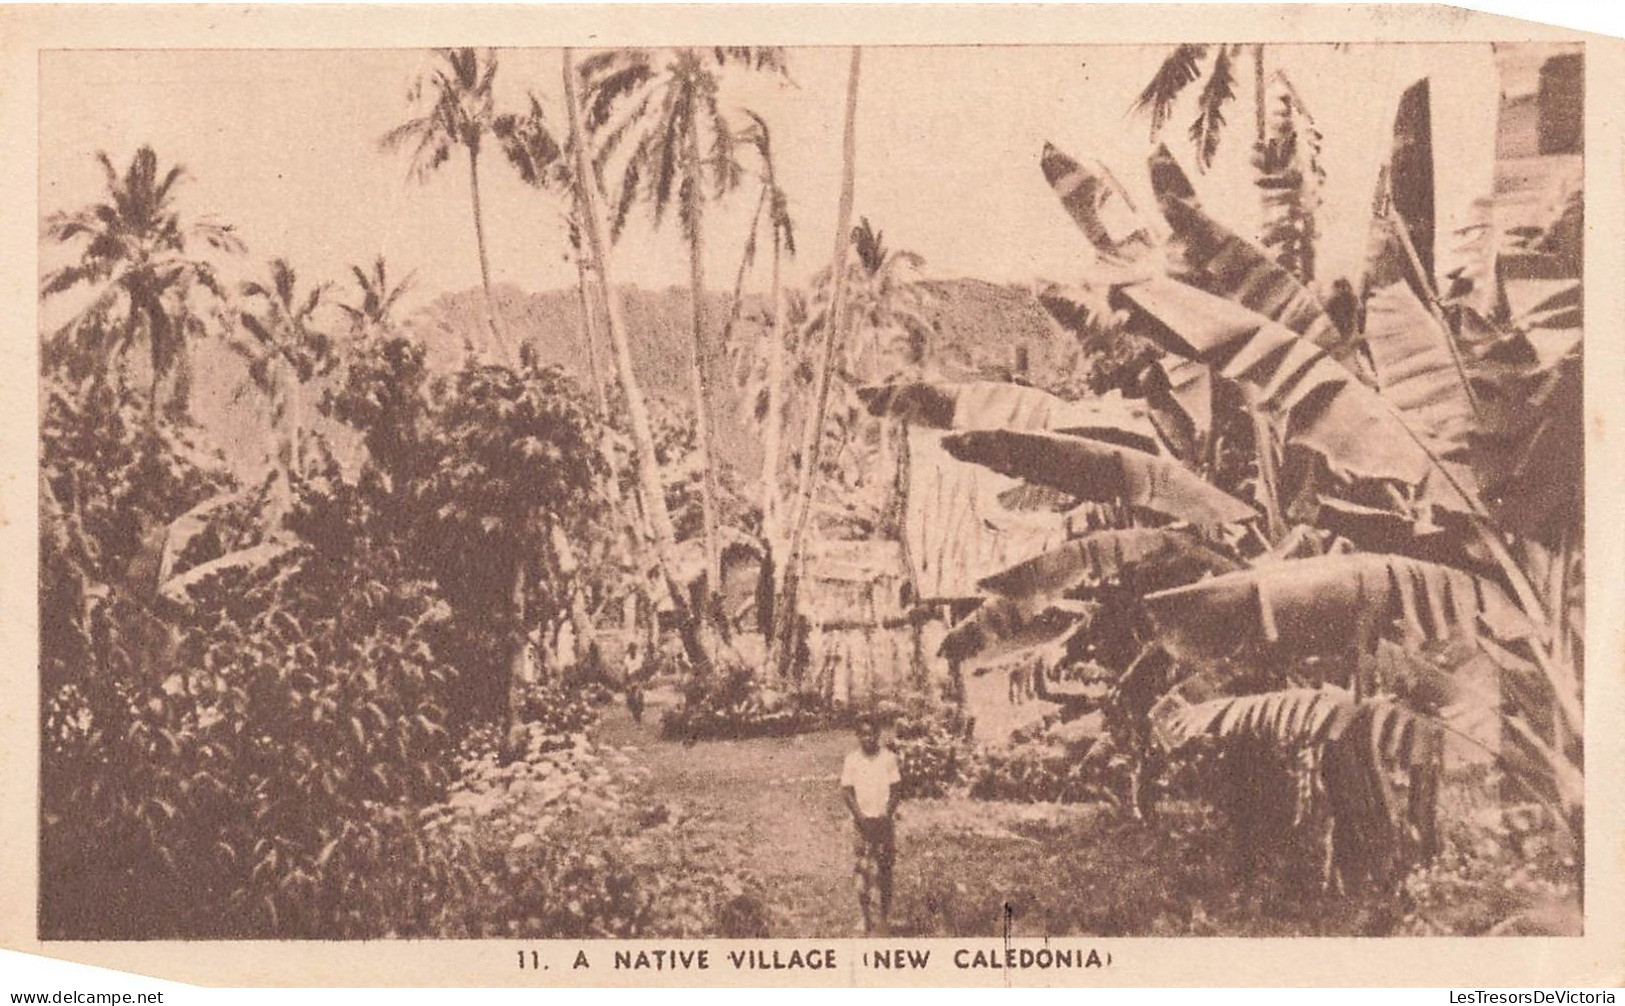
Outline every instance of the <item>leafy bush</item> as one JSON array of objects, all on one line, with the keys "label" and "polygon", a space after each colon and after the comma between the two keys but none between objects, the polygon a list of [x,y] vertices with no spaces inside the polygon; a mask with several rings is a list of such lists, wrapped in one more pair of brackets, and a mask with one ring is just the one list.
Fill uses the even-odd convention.
[{"label": "leafy bush", "polygon": [[1061,744],[1046,738],[983,750],[970,784],[970,794],[973,798],[1022,802],[1093,802],[1118,803],[1118,765],[1112,755],[1109,743],[1088,741]]},{"label": "leafy bush", "polygon": [[528,686],[518,698],[516,718],[525,730],[536,736],[545,738],[543,751],[569,746],[571,736],[584,734],[598,719],[597,706],[602,704],[594,689],[568,688],[554,682],[538,682]]},{"label": "leafy bush", "polygon": [[1578,851],[1549,810],[1537,804],[1506,804],[1500,795],[1500,773],[1491,772],[1480,778],[1458,776],[1446,794],[1440,852],[1432,861],[1412,870],[1404,881],[1401,894],[1405,910],[1401,925],[1404,932],[1425,935],[1446,933],[1539,936],[1580,935],[1583,921],[1580,898],[1583,871]]},{"label": "leafy bush", "polygon": [[683,683],[684,702],[677,708],[666,711],[662,719],[663,736],[689,741],[791,735],[832,727],[847,721],[843,715],[829,708],[820,697],[809,693],[783,693],[764,687],[749,666],[731,663],[707,675],[690,674]]},{"label": "leafy bush", "polygon": [[974,766],[973,751],[965,736],[966,731],[963,713],[956,706],[932,707],[922,705],[907,711],[895,720],[892,746],[899,757],[902,797],[910,798],[942,796],[966,781],[968,771]]},{"label": "leafy bush", "polygon": [[[445,616],[420,584],[407,580],[392,589],[364,579],[346,562],[294,553],[256,571],[237,570],[204,583],[193,610],[171,626],[119,595],[92,609],[86,632],[95,658],[80,678],[55,689],[46,712],[47,740],[43,828],[46,931],[58,936],[373,936],[403,926],[413,903],[396,884],[433,884],[433,870],[384,869],[385,864],[429,865],[405,808],[438,797],[446,742],[441,701],[450,677],[425,643],[425,628]],[[146,636],[158,645],[131,645]]]},{"label": "leafy bush", "polygon": [[635,790],[641,778],[621,752],[602,750],[577,733],[568,747],[544,750],[546,734],[535,731],[531,747],[517,760],[504,764],[493,749],[492,737],[477,738],[459,762],[459,772],[446,800],[421,812],[425,836],[436,860],[457,864],[456,883],[449,888],[425,932],[442,937],[628,938],[654,936],[707,936],[735,931],[752,923],[750,905],[760,903],[760,885],[687,848],[680,818],[664,805],[647,805]]}]

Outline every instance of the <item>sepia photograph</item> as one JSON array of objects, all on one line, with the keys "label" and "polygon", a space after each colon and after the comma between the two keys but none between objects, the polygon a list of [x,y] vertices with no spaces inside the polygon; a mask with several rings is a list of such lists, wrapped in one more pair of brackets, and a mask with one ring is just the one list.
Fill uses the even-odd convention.
[{"label": "sepia photograph", "polygon": [[504,981],[570,982],[572,965],[659,983],[670,970],[819,984],[926,966],[1065,984],[1111,969],[1126,940],[1312,937],[1434,939],[1593,936],[1587,852],[1619,869],[1617,836],[1587,848],[1586,630],[1587,568],[1585,270],[1588,43],[1508,31],[1505,40],[1264,40],[1242,31],[1198,42],[927,44],[60,47],[37,52],[36,381],[37,441],[37,784],[30,940],[65,949],[87,941],[499,941]]}]

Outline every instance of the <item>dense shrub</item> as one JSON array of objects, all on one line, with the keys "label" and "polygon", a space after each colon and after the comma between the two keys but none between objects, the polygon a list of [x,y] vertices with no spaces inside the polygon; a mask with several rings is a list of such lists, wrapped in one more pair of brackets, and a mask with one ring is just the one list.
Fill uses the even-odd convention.
[{"label": "dense shrub", "polygon": [[756,882],[687,848],[679,816],[665,805],[647,805],[635,790],[641,778],[621,752],[602,750],[578,733],[565,748],[551,747],[553,736],[534,728],[524,754],[507,764],[497,756],[490,736],[473,739],[446,800],[422,811],[424,833],[435,860],[455,864],[454,883],[445,890],[435,916],[426,922],[426,933],[444,937],[499,937],[587,938],[714,935],[749,924],[749,905],[761,902]]},{"label": "dense shrub", "polygon": [[965,782],[975,763],[973,749],[965,738],[966,726],[963,714],[957,707],[918,704],[895,719],[892,746],[899,758],[903,798],[940,797]]},{"label": "dense shrub", "polygon": [[832,709],[817,695],[799,692],[784,693],[763,686],[751,667],[733,663],[706,675],[689,674],[683,682],[683,704],[664,713],[661,727],[665,737],[689,741],[791,735],[827,728],[850,722],[849,716]]},{"label": "dense shrub", "polygon": [[1563,831],[1555,815],[1538,804],[1508,804],[1501,793],[1501,773],[1468,771],[1457,773],[1441,800],[1441,848],[1435,859],[1412,870],[1402,883],[1403,931],[1416,934],[1482,934],[1532,936],[1580,936],[1583,922],[1580,900],[1584,865],[1575,841]]},{"label": "dense shrub", "polygon": [[602,704],[601,689],[569,688],[555,682],[545,681],[529,685],[518,697],[516,718],[525,730],[545,739],[545,749],[568,747],[574,735],[583,735],[598,718],[598,706]]},{"label": "dense shrub", "polygon": [[[170,625],[119,594],[91,609],[87,635],[96,658],[79,680],[62,685],[49,697],[42,843],[45,929],[50,935],[121,937],[357,936],[392,931],[414,905],[401,888],[436,882],[406,809],[440,795],[445,734],[441,698],[450,678],[425,643],[425,627],[445,616],[420,584],[408,580],[389,587],[361,579],[355,566],[295,552],[266,567],[219,576],[199,587],[194,609]],[[161,640],[161,645],[131,645],[144,634]],[[423,869],[382,869],[403,862]]]},{"label": "dense shrub", "polygon": [[1016,736],[1009,745],[982,750],[968,788],[973,798],[1022,802],[1092,802],[1119,803],[1127,792],[1127,764],[1108,737],[1054,729]]}]

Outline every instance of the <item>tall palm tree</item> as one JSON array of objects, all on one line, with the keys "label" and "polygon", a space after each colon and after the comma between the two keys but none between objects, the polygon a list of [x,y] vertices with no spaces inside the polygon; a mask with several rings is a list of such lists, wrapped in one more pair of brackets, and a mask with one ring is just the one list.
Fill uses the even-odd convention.
[{"label": "tall palm tree", "polygon": [[773,626],[769,662],[782,677],[789,674],[794,656],[798,595],[803,551],[812,508],[813,476],[817,469],[820,435],[827,415],[834,363],[844,339],[847,277],[846,258],[849,246],[855,184],[856,116],[861,64],[861,47],[853,46],[850,58],[842,144],[842,178],[830,275],[833,279],[830,293],[829,324],[824,326],[824,342],[819,354],[821,363],[815,372],[816,389],[811,416],[804,430],[798,486],[781,588],[773,607]]},{"label": "tall palm tree", "polygon": [[539,99],[531,93],[524,113],[505,113],[494,119],[493,130],[510,162],[525,183],[539,190],[567,197],[559,217],[567,236],[577,274],[579,303],[583,318],[582,327],[589,371],[600,414],[608,413],[608,394],[598,355],[601,338],[595,292],[589,276],[590,267],[583,247],[582,212],[574,184],[573,155],[554,135]]},{"label": "tall palm tree", "polygon": [[43,359],[47,366],[71,366],[78,375],[107,374],[137,343],[146,342],[149,369],[148,416],[154,428],[163,406],[162,390],[165,379],[177,377],[172,404],[185,408],[185,378],[188,368],[187,337],[198,321],[190,296],[198,288],[218,299],[225,296],[211,264],[196,255],[198,243],[216,252],[238,253],[243,247],[232,227],[206,218],[184,221],[175,206],[176,191],[187,172],[178,164],[162,171],[152,146],[142,145],[121,174],[104,151],[94,155],[105,175],[106,198],[76,211],[55,213],[46,221],[45,234],[55,242],[84,244],[77,261],[49,273],[42,283],[41,298],[58,295],[82,286],[93,290],[91,304],[46,339]]},{"label": "tall palm tree", "polygon": [[350,271],[356,282],[355,294],[358,299],[353,303],[341,303],[337,305],[350,321],[353,333],[357,339],[364,339],[376,333],[388,331],[394,324],[393,312],[399,300],[411,287],[416,273],[410,273],[397,283],[390,284],[384,255],[379,254],[369,268],[353,264]]},{"label": "tall palm tree", "polygon": [[722,71],[730,65],[783,75],[786,71],[785,53],[779,48],[719,47],[710,49],[614,50],[591,57],[582,64],[586,95],[586,126],[601,138],[595,162],[601,167],[617,157],[626,146],[611,231],[618,235],[636,201],[648,203],[657,227],[674,202],[689,252],[692,317],[691,334],[698,462],[702,473],[702,499],[707,577],[708,610],[713,608],[720,579],[720,549],[717,525],[717,483],[711,440],[714,421],[711,382],[713,352],[705,333],[705,209],[709,199],[720,199],[739,186],[743,170],[734,157],[735,132],[719,104]]},{"label": "tall palm tree", "polygon": [[588,181],[596,176],[590,161],[573,51],[565,48],[561,65],[569,129],[567,148],[572,158],[572,182],[581,214],[586,247],[604,295],[605,320],[618,377],[626,400],[627,412],[635,446],[636,472],[644,516],[654,543],[661,576],[678,617],[685,651],[697,669],[708,669],[712,658],[678,571],[674,529],[668,509],[647,404],[633,366],[621,302],[612,281],[608,253],[609,242],[597,186]]},{"label": "tall palm tree", "polygon": [[[912,250],[887,248],[882,231],[875,230],[867,217],[862,217],[850,236],[856,259],[848,265],[848,355],[844,366],[849,376],[865,383],[890,381],[916,372],[924,365],[934,327],[925,312],[930,296],[917,280],[917,272],[924,264],[923,258]],[[815,326],[826,324],[830,304],[828,275],[819,276],[815,302],[822,304],[808,321]]]},{"label": "tall palm tree", "polygon": [[386,153],[411,148],[410,178],[423,184],[460,148],[466,153],[469,169],[471,205],[489,333],[505,358],[512,362],[513,355],[499,322],[492,291],[479,182],[479,160],[485,138],[490,133],[495,116],[493,87],[498,64],[494,51],[488,49],[460,48],[436,50],[436,62],[414,79],[408,90],[408,103],[424,112],[391,130],[379,142]]},{"label": "tall palm tree", "polygon": [[[587,212],[577,186],[573,141],[567,136],[562,142],[554,136],[539,98],[531,93],[524,113],[505,113],[494,119],[493,130],[510,162],[526,185],[564,198],[559,218],[567,235],[578,280],[577,286],[589,372],[600,418],[609,416],[609,379],[599,366],[600,316],[608,314],[604,284],[595,284],[589,275],[597,270],[596,262],[589,264],[584,231]],[[625,509],[617,491],[612,504],[634,554],[645,537],[645,518],[641,518],[641,504]],[[596,629],[588,615],[581,592],[572,593],[571,616],[578,652],[585,652],[596,637]],[[607,436],[601,448],[614,486],[621,485],[619,454]],[[563,564],[574,568],[575,562],[568,537],[554,534],[554,546]],[[647,589],[647,580],[640,578],[639,584]],[[648,609],[654,610],[653,597]],[[594,179],[594,189],[601,188]]]},{"label": "tall palm tree", "polygon": [[760,488],[763,538],[766,551],[766,584],[768,601],[758,613],[758,623],[767,633],[772,622],[771,599],[778,596],[784,552],[783,508],[780,501],[780,473],[782,465],[786,366],[786,305],[781,280],[783,255],[796,255],[794,228],[785,192],[778,186],[769,125],[761,116],[747,109],[751,124],[740,137],[755,150],[761,179],[761,190],[736,279],[732,310],[722,341],[726,345],[743,306],[742,290],[745,273],[754,260],[762,216],[767,215],[772,239],[772,258],[769,300],[771,308],[771,328],[768,335],[765,383],[763,454]]},{"label": "tall palm tree", "polygon": [[250,381],[272,402],[272,427],[276,434],[275,460],[279,482],[272,516],[279,520],[291,505],[294,480],[304,472],[304,386],[332,371],[336,361],[331,338],[313,326],[314,316],[327,292],[328,284],[319,284],[301,292],[295,270],[283,257],[271,260],[266,281],[245,281],[240,290],[251,309],[241,311],[238,320],[249,337],[230,340],[228,344],[248,361]]}]

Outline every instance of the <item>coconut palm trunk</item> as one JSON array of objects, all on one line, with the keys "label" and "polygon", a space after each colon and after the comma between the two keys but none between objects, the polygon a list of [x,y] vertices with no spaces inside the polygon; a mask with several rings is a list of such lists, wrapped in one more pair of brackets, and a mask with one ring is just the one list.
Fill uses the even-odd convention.
[{"label": "coconut palm trunk", "polygon": [[685,652],[697,669],[709,669],[711,658],[676,571],[675,534],[666,504],[648,409],[634,370],[619,298],[615,295],[607,258],[603,224],[591,180],[595,176],[588,161],[586,142],[582,123],[572,50],[564,49],[562,76],[575,164],[574,183],[583,211],[583,227],[596,273],[603,288],[606,320],[617,373],[627,400],[627,410],[636,449],[636,472],[645,514],[655,545],[663,578],[680,621]]},{"label": "coconut palm trunk", "polygon": [[472,211],[480,269],[487,325],[493,340],[504,360],[511,364],[516,361],[499,325],[491,282],[489,261],[483,217],[478,168],[478,146],[470,145],[468,149],[470,176],[470,188]]},{"label": "coconut palm trunk", "polygon": [[281,443],[279,447],[284,490],[287,494],[287,511],[291,511],[296,479],[303,471],[302,462],[303,390],[296,367],[286,359],[280,359],[279,366],[283,397]]},{"label": "coconut palm trunk", "polygon": [[588,270],[581,254],[581,249],[577,248],[574,258],[578,277],[578,293],[583,321],[583,338],[586,345],[589,370],[600,418],[608,417],[608,403],[606,390],[598,359],[598,321],[593,306],[593,299],[589,285]]},{"label": "coconut palm trunk", "polygon": [[[573,215],[576,234],[575,260],[578,276],[578,292],[583,318],[583,332],[600,421],[606,421],[610,413],[609,386],[614,380],[599,364],[599,347],[604,338],[600,322],[608,317],[607,292],[595,277],[586,260],[583,230],[586,211],[577,200]],[[619,455],[606,432],[603,444],[603,453],[614,490],[611,494],[611,508],[621,529],[630,553],[636,556],[644,552],[651,537],[646,508],[635,489],[629,505],[620,495],[622,468]],[[639,611],[657,611],[658,600],[647,577],[639,577],[638,593],[647,602]],[[586,602],[577,591],[576,604],[584,611]],[[571,618],[580,621],[580,613],[573,606]]]},{"label": "coconut palm trunk", "polygon": [[596,660],[598,655],[596,627],[588,609],[586,597],[579,580],[580,564],[569,535],[556,520],[551,521],[548,528],[554,566],[568,590],[568,619],[574,639],[576,667],[586,665],[589,672],[597,673]]},{"label": "coconut palm trunk", "polygon": [[700,170],[700,152],[697,120],[691,116],[685,138],[685,145],[690,166],[688,218],[692,321],[692,370],[696,432],[696,448],[701,474],[701,503],[705,560],[705,581],[702,617],[720,627],[725,624],[718,607],[721,571],[717,508],[717,492],[713,448],[713,399],[711,387],[711,361],[706,332],[704,249],[704,219],[705,203]]},{"label": "coconut palm trunk", "polygon": [[821,436],[827,411],[834,360],[844,334],[846,307],[846,259],[849,246],[855,182],[856,129],[855,124],[862,48],[854,46],[851,53],[842,146],[843,156],[842,179],[832,263],[833,288],[819,367],[815,400],[804,427],[798,488],[785,561],[782,590],[774,605],[774,630],[769,663],[783,676],[789,676],[794,653],[798,596],[802,562],[816,484]]},{"label": "coconut palm trunk", "polygon": [[758,621],[765,633],[771,633],[774,622],[773,608],[783,583],[784,535],[779,479],[783,434],[783,394],[785,349],[784,342],[786,313],[781,284],[781,265],[783,242],[779,229],[775,226],[770,292],[773,313],[767,364],[767,412],[764,433],[764,454],[761,478],[763,537],[766,545],[767,611],[758,611]]}]

